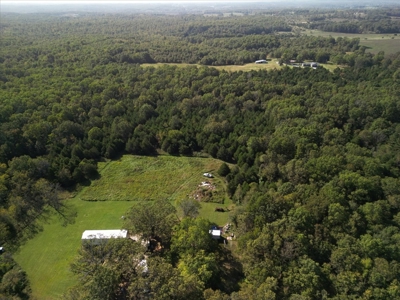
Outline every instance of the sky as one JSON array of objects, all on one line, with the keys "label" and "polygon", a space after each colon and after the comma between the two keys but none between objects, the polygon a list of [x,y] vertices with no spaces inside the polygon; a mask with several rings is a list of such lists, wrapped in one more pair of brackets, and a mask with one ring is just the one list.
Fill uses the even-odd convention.
[{"label": "sky", "polygon": [[[36,4],[40,5],[51,4],[92,4],[96,3],[103,4],[116,4],[143,3],[154,3],[158,2],[167,3],[175,3],[179,2],[194,3],[198,3],[237,2],[245,3],[248,2],[259,2],[263,3],[274,2],[278,2],[284,4],[298,4],[304,2],[308,3],[312,2],[319,3],[317,2],[332,3],[339,2],[338,0],[113,0],[67,0],[69,1],[61,0],[0,0],[0,4]],[[341,0],[340,2],[345,1],[350,3],[353,2],[361,3],[365,2],[368,3],[375,2],[372,0]],[[389,0],[385,2],[397,2],[397,0]]]},{"label": "sky", "polygon": [[[0,3],[5,4],[41,4],[39,5],[48,4],[88,4],[99,3],[103,4],[132,3],[165,2],[179,2],[194,3],[198,3],[207,2],[205,3],[214,2],[240,2],[244,3],[249,2],[260,2],[264,3],[273,2],[284,2],[288,3],[305,2],[310,2],[309,0],[305,1],[301,0],[132,0],[117,0],[113,1],[109,0],[71,0],[65,1],[59,0],[61,1],[53,0],[43,0],[39,1],[35,0],[29,1],[31,0],[0,0]],[[355,0],[346,0],[350,2]],[[318,0],[313,1],[318,2]]]},{"label": "sky", "polygon": [[186,2],[190,3],[209,2],[278,2],[276,1],[283,2],[295,2],[300,0],[289,0],[291,1],[283,0],[225,0],[117,0],[113,1],[107,0],[71,0],[67,1],[47,0],[42,1],[12,0],[2,0],[1,2],[5,4],[19,3],[22,4],[63,4],[80,3],[84,4],[97,3],[108,3],[113,4],[122,3],[126,4],[127,3],[138,3],[161,2]]},{"label": "sky", "polygon": [[[354,5],[379,6],[383,4],[400,5],[400,0],[314,0],[113,0],[115,1],[109,0],[0,0],[0,12],[21,12],[23,9],[26,12],[32,12],[51,11],[58,10],[62,8],[69,9],[75,5],[77,5],[73,8],[79,10],[83,8],[96,7],[109,7],[108,3],[115,5],[114,10],[120,8],[119,4],[123,5],[136,4],[153,4],[157,3],[170,4],[168,3],[183,4],[186,6],[191,3],[199,5],[203,4],[210,5],[216,4],[229,5],[235,3],[243,6],[247,3],[261,3],[264,9],[266,5],[271,5],[274,7],[280,6],[285,7],[314,7],[316,8],[337,6],[338,7],[342,6],[346,7]],[[60,5],[60,7],[56,9],[55,5]]]}]

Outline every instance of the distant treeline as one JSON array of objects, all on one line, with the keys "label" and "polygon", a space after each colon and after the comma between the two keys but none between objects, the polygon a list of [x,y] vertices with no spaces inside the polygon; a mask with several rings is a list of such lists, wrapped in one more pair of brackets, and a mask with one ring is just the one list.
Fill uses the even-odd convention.
[{"label": "distant treeline", "polygon": [[379,34],[396,33],[400,33],[400,19],[398,19],[400,11],[397,7],[392,9],[380,10],[365,10],[359,9],[339,11],[333,11],[317,12],[314,14],[310,14],[307,24],[302,23],[297,25],[304,27],[304,26],[312,29],[317,29],[329,32],[350,33],[355,33],[359,34],[364,33],[374,33]]},{"label": "distant treeline", "polygon": [[[317,60],[318,54],[327,53],[327,57],[358,50],[358,40],[346,39],[335,40],[330,38],[312,37],[296,37],[286,19],[281,16],[270,16],[258,15],[254,16],[205,18],[200,16],[160,16],[156,18],[149,16],[132,16],[120,15],[115,17],[107,16],[85,16],[74,18],[44,16],[32,19],[6,15],[3,19],[3,44],[9,49],[0,58],[11,67],[15,64],[14,60],[28,60],[35,61],[37,65],[60,66],[69,63],[78,63],[92,66],[114,62],[135,64],[160,62],[167,63],[185,63],[209,65],[238,65],[269,57],[281,58],[288,51],[293,59],[300,53],[304,59]],[[15,42],[19,45],[18,56],[13,51]]]}]

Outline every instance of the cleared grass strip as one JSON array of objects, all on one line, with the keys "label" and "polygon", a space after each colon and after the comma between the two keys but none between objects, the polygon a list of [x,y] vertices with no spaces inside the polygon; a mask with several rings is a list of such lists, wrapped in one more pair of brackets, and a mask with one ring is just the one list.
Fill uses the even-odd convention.
[{"label": "cleared grass strip", "polygon": [[149,201],[161,198],[166,199],[171,199],[171,195],[176,200],[182,199],[192,192],[203,179],[202,172],[215,171],[219,168],[220,162],[212,159],[165,156],[150,157],[132,156],[123,156],[122,158],[107,165],[106,169],[101,173],[101,178],[95,181],[80,194],[80,199],[87,201]]}]

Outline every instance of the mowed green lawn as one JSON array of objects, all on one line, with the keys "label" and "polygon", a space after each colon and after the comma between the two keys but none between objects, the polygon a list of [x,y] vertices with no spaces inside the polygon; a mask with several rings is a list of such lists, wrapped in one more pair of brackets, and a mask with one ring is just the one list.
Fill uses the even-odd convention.
[{"label": "mowed green lawn", "polygon": [[[159,198],[169,199],[173,203],[179,199],[184,198],[194,190],[201,181],[209,180],[203,177],[201,173],[208,172],[216,173],[222,161],[209,158],[196,158],[164,156],[153,157],[123,156],[120,160],[106,162],[99,165],[101,177],[89,186],[84,188],[73,198],[65,200],[68,210],[77,213],[73,223],[65,226],[60,218],[55,215],[39,223],[44,229],[31,239],[26,242],[14,256],[17,261],[27,273],[30,281],[34,297],[41,300],[54,299],[62,299],[62,295],[72,286],[76,283],[76,279],[70,271],[69,266],[76,256],[81,244],[81,235],[84,230],[95,229],[117,229],[122,228],[124,222],[121,218],[132,205],[134,201],[148,201]],[[228,220],[229,213],[214,212],[215,207],[232,207],[231,201],[227,197],[224,204],[210,203],[202,203],[200,215],[219,225],[224,225]],[[211,180],[222,192],[225,188],[223,180],[217,177]],[[83,201],[82,199],[96,199],[102,201]]]},{"label": "mowed green lawn", "polygon": [[84,230],[91,229],[118,229],[122,227],[122,217],[131,205],[129,202],[86,202],[75,198],[68,201],[69,209],[76,210],[77,214],[74,224],[63,226],[61,221],[58,217],[54,216],[42,224],[43,230],[32,239],[26,242],[14,256],[16,260],[27,273],[31,284],[33,294],[36,299],[63,299],[62,295],[70,287],[76,283],[76,279],[70,271],[70,265],[76,256],[80,246],[80,239]]}]

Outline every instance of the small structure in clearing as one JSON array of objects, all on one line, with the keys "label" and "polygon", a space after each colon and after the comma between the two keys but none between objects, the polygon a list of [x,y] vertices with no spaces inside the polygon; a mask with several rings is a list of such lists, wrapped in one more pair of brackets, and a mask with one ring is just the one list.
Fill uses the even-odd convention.
[{"label": "small structure in clearing", "polygon": [[221,230],[216,229],[212,229],[211,231],[210,229],[210,233],[212,238],[217,240],[221,238]]},{"label": "small structure in clearing", "polygon": [[212,229],[209,230],[209,232],[211,235],[213,239],[220,239],[221,237],[221,230],[219,229],[217,228],[219,227],[213,226]]},{"label": "small structure in clearing", "polygon": [[258,60],[254,62],[257,64],[267,64],[268,62],[266,60],[262,59],[263,60]]},{"label": "small structure in clearing", "polygon": [[210,173],[203,173],[203,177],[204,176],[208,178],[213,178],[213,175]]}]

